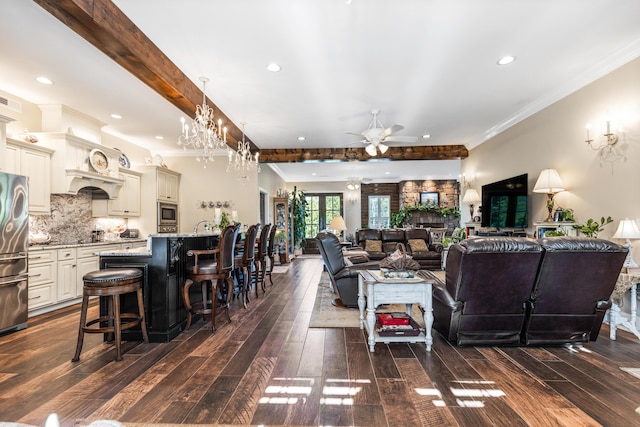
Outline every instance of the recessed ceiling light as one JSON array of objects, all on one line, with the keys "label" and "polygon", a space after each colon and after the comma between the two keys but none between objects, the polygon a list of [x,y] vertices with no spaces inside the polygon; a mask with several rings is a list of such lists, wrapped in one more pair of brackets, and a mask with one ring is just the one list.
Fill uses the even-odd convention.
[{"label": "recessed ceiling light", "polygon": [[304,141],[306,139],[305,136],[298,136],[297,139],[299,141]]},{"label": "recessed ceiling light", "polygon": [[38,77],[37,76],[36,80],[41,83],[47,85],[52,85],[53,83],[53,81],[46,77],[42,76]]},{"label": "recessed ceiling light", "polygon": [[111,113],[111,117],[115,119],[122,119],[122,116],[118,114],[114,114],[116,113],[112,114]]},{"label": "recessed ceiling light", "polygon": [[278,72],[282,69],[281,68],[277,63],[271,63],[267,66],[267,70],[273,72]]},{"label": "recessed ceiling light", "polygon": [[429,134],[425,134],[421,136],[423,137],[421,138],[426,139],[428,139],[432,136]]},{"label": "recessed ceiling light", "polygon": [[164,139],[163,136],[159,135],[155,136],[155,139],[159,140],[163,140]]},{"label": "recessed ceiling light", "polygon": [[507,65],[515,61],[516,58],[513,56],[505,56],[498,60],[497,63],[499,65]]},{"label": "recessed ceiling light", "polygon": [[315,173],[311,173],[312,176],[316,176],[318,174],[314,172]]},{"label": "recessed ceiling light", "polygon": [[387,175],[390,175],[390,172],[388,171],[384,173]]}]

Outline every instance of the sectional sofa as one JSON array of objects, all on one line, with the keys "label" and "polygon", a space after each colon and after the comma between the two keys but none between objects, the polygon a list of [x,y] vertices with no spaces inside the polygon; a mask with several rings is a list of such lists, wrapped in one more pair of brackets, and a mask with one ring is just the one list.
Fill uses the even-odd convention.
[{"label": "sectional sofa", "polygon": [[356,244],[368,253],[369,259],[374,260],[381,260],[396,250],[398,243],[403,243],[408,253],[420,264],[422,269],[431,270],[441,269],[442,239],[444,236],[446,229],[415,228],[409,229],[360,229],[356,234]]}]

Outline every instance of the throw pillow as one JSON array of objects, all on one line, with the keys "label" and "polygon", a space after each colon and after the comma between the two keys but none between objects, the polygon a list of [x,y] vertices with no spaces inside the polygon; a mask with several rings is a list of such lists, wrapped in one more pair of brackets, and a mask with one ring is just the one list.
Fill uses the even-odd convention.
[{"label": "throw pillow", "polygon": [[379,240],[366,240],[365,247],[365,251],[370,252],[382,252],[382,242]]},{"label": "throw pillow", "polygon": [[419,251],[427,251],[428,249],[424,240],[422,239],[410,239],[409,238],[408,243],[412,252]]}]

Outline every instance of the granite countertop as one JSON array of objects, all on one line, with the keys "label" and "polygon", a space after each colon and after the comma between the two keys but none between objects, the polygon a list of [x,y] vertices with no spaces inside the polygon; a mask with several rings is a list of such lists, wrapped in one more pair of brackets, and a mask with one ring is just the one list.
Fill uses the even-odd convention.
[{"label": "granite countertop", "polygon": [[222,233],[218,230],[212,232],[190,233],[167,233],[149,234],[149,237],[156,238],[173,238],[196,237],[218,236]]},{"label": "granite countertop", "polygon": [[121,249],[109,251],[98,251],[94,254],[101,257],[118,256],[152,256],[152,251],[147,249],[146,247],[139,247],[141,248]]},{"label": "granite countertop", "polygon": [[33,251],[53,249],[59,249],[80,247],[101,246],[113,244],[128,243],[146,242],[147,239],[139,238],[121,238],[121,239],[106,241],[99,242],[77,243],[68,243],[60,244],[56,243],[46,244],[36,244],[29,246],[28,250]]}]

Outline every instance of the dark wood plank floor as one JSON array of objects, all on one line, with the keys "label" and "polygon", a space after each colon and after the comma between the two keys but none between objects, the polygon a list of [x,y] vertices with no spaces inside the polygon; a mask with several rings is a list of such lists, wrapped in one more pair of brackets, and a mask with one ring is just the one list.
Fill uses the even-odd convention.
[{"label": "dark wood plank floor", "polygon": [[75,347],[79,307],[75,306],[31,319],[26,330],[0,336],[0,421],[43,425],[47,415],[55,411],[64,425],[82,425],[98,419],[112,419],[127,423],[206,424],[211,425],[372,426],[640,426],[640,380],[619,367],[640,368],[640,343],[633,335],[620,330],[617,341],[610,341],[606,324],[597,342],[578,348],[554,347],[540,348],[452,347],[436,333],[434,347],[430,353],[420,344],[376,344],[376,353],[369,353],[364,333],[357,328],[331,329],[307,328],[322,268],[320,258],[304,257],[295,260],[287,273],[274,275],[274,287],[268,287],[267,294],[251,302],[247,311],[235,302],[230,325],[221,319],[217,333],[211,335],[208,322],[199,322],[168,344],[125,343],[124,361],[115,363],[113,346],[101,343],[101,336],[87,335],[80,363],[71,363]]}]

